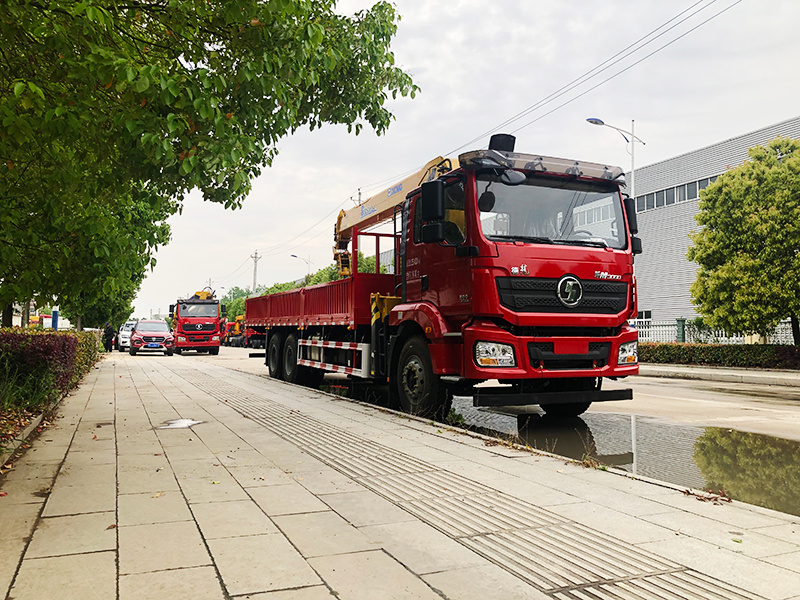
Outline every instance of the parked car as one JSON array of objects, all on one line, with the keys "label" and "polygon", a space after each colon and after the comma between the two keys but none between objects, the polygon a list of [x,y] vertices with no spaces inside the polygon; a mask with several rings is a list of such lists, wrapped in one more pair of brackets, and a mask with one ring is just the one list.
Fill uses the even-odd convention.
[{"label": "parked car", "polygon": [[168,356],[172,356],[174,351],[174,337],[168,324],[163,320],[140,320],[135,325],[131,331],[130,338],[130,345],[129,354],[134,357],[138,351],[162,351]]},{"label": "parked car", "polygon": [[117,348],[121,353],[130,348],[130,341],[131,331],[138,321],[128,321],[121,326],[120,327],[117,335],[116,344]]}]

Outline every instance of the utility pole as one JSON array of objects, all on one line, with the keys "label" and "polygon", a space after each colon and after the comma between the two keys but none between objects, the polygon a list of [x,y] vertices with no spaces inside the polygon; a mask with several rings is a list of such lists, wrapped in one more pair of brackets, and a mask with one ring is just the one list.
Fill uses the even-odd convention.
[{"label": "utility pole", "polygon": [[251,257],[254,261],[253,282],[252,291],[252,295],[255,296],[256,294],[257,272],[257,264],[259,259],[264,257],[258,255],[258,250],[256,249],[254,253]]}]

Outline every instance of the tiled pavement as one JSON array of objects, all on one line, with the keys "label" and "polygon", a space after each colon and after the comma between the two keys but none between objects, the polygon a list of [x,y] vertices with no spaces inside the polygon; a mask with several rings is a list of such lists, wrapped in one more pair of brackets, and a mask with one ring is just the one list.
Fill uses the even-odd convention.
[{"label": "tiled pavement", "polygon": [[[19,599],[252,598],[279,600],[356,599],[610,599],[623,598],[800,599],[800,518],[741,504],[712,504],[670,488],[516,449],[430,423],[226,368],[223,363],[197,357],[127,356],[108,355],[75,393],[62,403],[55,425],[45,431],[0,483],[8,495],[0,498],[0,597]],[[201,422],[189,428],[160,428],[179,418]]]}]

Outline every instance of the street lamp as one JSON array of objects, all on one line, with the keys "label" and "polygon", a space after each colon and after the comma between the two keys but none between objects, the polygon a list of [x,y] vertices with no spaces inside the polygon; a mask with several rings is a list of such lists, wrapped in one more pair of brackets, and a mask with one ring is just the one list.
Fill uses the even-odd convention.
[{"label": "street lamp", "polygon": [[307,263],[308,267],[308,275],[310,278],[310,272],[312,263],[310,259],[310,255],[308,259],[294,254],[292,254],[289,256],[303,261]]},{"label": "street lamp", "polygon": [[587,122],[594,125],[605,126],[615,130],[620,133],[627,143],[630,143],[631,147],[630,153],[631,157],[631,167],[630,174],[631,191],[630,193],[631,197],[635,198],[634,168],[635,158],[635,143],[638,142],[644,145],[646,143],[634,134],[634,120],[631,120],[631,128],[630,132],[624,130],[606,123],[602,120],[598,118],[586,118]]}]

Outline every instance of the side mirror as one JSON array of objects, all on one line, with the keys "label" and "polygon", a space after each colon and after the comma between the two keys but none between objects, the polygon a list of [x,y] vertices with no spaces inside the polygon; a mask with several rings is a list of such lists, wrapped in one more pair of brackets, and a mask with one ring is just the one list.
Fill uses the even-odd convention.
[{"label": "side mirror", "polygon": [[445,240],[444,224],[441,221],[424,225],[422,226],[422,243],[438,243]]},{"label": "side mirror", "polygon": [[638,233],[638,226],[636,213],[635,198],[627,196],[623,199],[629,229],[631,234],[634,234]]},{"label": "side mirror", "polygon": [[169,318],[172,319],[174,315],[175,305],[173,304],[171,305],[169,305]]},{"label": "side mirror", "polygon": [[512,169],[506,169],[500,176],[500,181],[506,185],[515,186],[519,185],[527,180],[527,176],[523,173]]},{"label": "side mirror", "polygon": [[220,305],[221,315],[222,318],[226,317],[226,305]]},{"label": "side mirror", "polygon": [[642,243],[640,238],[635,236],[631,236],[631,244],[632,252],[634,255],[642,253]]},{"label": "side mirror", "polygon": [[422,213],[422,219],[424,222],[437,221],[443,219],[445,214],[444,203],[444,182],[440,180],[435,180],[422,184],[418,208]]}]

